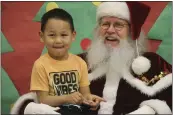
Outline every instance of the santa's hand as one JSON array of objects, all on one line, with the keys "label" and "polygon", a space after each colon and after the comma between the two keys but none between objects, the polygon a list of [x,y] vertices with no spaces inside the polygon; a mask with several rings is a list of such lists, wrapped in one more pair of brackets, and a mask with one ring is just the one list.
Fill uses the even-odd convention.
[{"label": "santa's hand", "polygon": [[86,104],[88,103],[91,107],[91,110],[96,110],[98,107],[101,101],[107,102],[106,101],[106,100],[101,97],[100,97],[96,95],[91,94],[87,96],[87,98],[86,96],[87,102],[84,101],[85,105]]},{"label": "santa's hand", "polygon": [[148,114],[153,115],[157,113],[150,107],[146,105],[143,106],[136,110],[128,114],[139,114],[137,115],[142,114]]},{"label": "santa's hand", "polygon": [[58,107],[52,107],[48,105],[44,104],[39,104],[32,102],[30,103],[26,106],[26,107],[24,111],[24,114],[59,114],[59,115],[61,114],[57,112],[55,112],[61,108]]}]

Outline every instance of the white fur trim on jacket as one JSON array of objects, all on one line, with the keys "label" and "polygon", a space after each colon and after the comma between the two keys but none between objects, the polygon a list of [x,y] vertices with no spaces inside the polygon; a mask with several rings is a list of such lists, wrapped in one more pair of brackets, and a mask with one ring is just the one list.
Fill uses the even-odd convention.
[{"label": "white fur trim on jacket", "polygon": [[26,100],[31,99],[35,102],[38,102],[36,93],[32,92],[25,94],[18,99],[15,103],[10,113],[13,114],[18,114],[19,111],[21,107]]},{"label": "white fur trim on jacket", "polygon": [[141,91],[141,93],[143,93],[149,96],[153,96],[169,87],[170,86],[172,85],[172,73],[171,73],[160,79],[157,83],[152,86],[148,86],[142,81],[136,78],[127,70],[125,70],[123,76],[124,79],[130,84],[131,84],[131,86],[136,88],[137,89]]},{"label": "white fur trim on jacket", "polygon": [[119,86],[119,83],[121,78],[118,76],[121,76],[114,71],[110,70],[109,71],[106,75],[107,77],[106,76],[106,81],[103,91],[103,98],[107,101],[105,102],[101,102],[100,104],[100,108],[98,112],[98,114],[112,114],[113,112],[113,108],[116,102],[117,91]]},{"label": "white fur trim on jacket", "polygon": [[128,21],[130,21],[130,15],[128,7],[126,3],[127,2],[104,2],[100,4],[97,9],[96,20],[99,21],[100,19],[101,18],[105,16],[114,16],[119,18],[124,19]]},{"label": "white fur trim on jacket", "polygon": [[156,113],[152,108],[146,105],[143,105],[143,106],[134,111],[128,114],[138,114],[136,115],[144,114],[155,115]]},{"label": "white fur trim on jacket", "polygon": [[150,99],[152,100],[147,100],[142,102],[140,105],[140,106],[144,106],[145,105],[149,106],[155,110],[157,114],[172,114],[171,110],[165,101],[163,101],[156,99]]}]

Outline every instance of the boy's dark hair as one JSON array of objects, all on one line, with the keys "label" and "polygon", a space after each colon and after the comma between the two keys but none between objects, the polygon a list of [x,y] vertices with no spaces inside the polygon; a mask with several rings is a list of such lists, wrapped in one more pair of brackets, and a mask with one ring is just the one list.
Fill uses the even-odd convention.
[{"label": "boy's dark hair", "polygon": [[72,16],[66,11],[62,9],[58,8],[54,8],[56,9],[53,9],[47,12],[42,16],[41,21],[41,31],[44,32],[45,28],[45,26],[48,20],[52,18],[57,19],[64,20],[62,21],[67,21],[70,25],[72,32],[74,31],[74,27],[73,20]]}]

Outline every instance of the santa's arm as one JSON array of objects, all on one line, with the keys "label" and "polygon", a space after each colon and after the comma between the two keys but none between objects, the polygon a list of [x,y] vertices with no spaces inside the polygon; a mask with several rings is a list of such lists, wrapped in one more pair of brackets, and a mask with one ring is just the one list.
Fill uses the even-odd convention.
[{"label": "santa's arm", "polygon": [[166,102],[162,100],[154,99],[150,99],[152,100],[147,100],[142,102],[140,105],[140,107],[136,110],[128,114],[151,114],[149,115],[154,114],[172,114],[172,112],[170,108]]},{"label": "santa's arm", "polygon": [[153,108],[150,107],[146,105],[144,105],[142,106],[138,109],[128,114],[139,114],[137,115],[142,114],[146,113],[144,114],[151,114],[149,115],[155,114],[156,114],[156,113]]},{"label": "santa's arm", "polygon": [[[165,75],[158,81],[152,86],[153,88],[159,91],[156,95],[149,100],[143,101],[140,105],[140,106],[147,105],[154,109],[155,110],[157,114],[172,114],[172,110],[171,112],[172,106],[172,65],[171,65],[165,61],[162,57],[154,53],[150,54],[152,54],[145,57],[148,57],[150,60],[152,65],[154,65],[150,70],[151,72],[152,68],[156,67],[158,68],[154,69],[156,73],[165,72],[168,74],[166,75]],[[150,73],[154,73],[152,72],[148,73],[147,73],[149,77]],[[149,57],[150,55],[150,59]],[[156,75],[158,75],[157,73]]]},{"label": "santa's arm", "polygon": [[[160,114],[172,114],[172,92],[171,94],[172,90],[172,74],[168,74],[168,75],[163,78],[165,79],[161,79],[157,84],[156,82],[155,87],[152,88],[157,90],[158,87],[159,90],[157,91],[161,90],[160,91],[159,93],[158,91],[156,95],[152,96],[147,100],[144,100],[144,101],[140,103],[140,105],[138,109],[128,114],[155,114],[153,113]],[[160,87],[162,85],[165,87]]]},{"label": "santa's arm", "polygon": [[172,114],[172,112],[169,106],[166,101],[157,99],[150,99],[152,100],[147,100],[142,102],[140,105],[141,107],[146,106],[147,106],[154,110],[156,114]]},{"label": "santa's arm", "polygon": [[154,95],[150,95],[150,97],[148,100],[144,100],[144,101],[140,103],[139,109],[136,110],[130,113],[131,114],[141,114],[139,113],[148,114],[154,114],[153,111],[154,110],[156,114],[172,114],[172,78],[172,66],[166,62],[163,58],[158,55],[154,53],[147,53],[143,55],[150,60],[151,64],[150,70],[142,75],[147,76],[148,79],[152,79],[156,74],[159,78],[159,73],[164,73],[166,72],[167,74],[160,76],[159,81],[155,81],[152,86],[153,92]]},{"label": "santa's arm", "polygon": [[[140,104],[140,106],[147,105],[154,109],[157,112],[155,113],[162,114],[172,114],[172,110],[171,112],[172,106],[172,75],[171,73],[167,75],[159,81],[158,82],[155,86],[154,88],[157,89],[155,88],[159,88],[157,87],[161,85],[165,86],[163,90],[159,90],[161,91],[157,93],[155,97],[154,95],[154,98],[150,98],[152,99],[144,101]],[[160,82],[164,80],[165,80],[164,82]]]},{"label": "santa's arm", "polygon": [[30,93],[28,93],[20,97],[15,103],[10,113],[11,114],[21,115],[28,114],[60,114],[56,112],[59,108],[60,107],[52,107],[48,105],[44,104],[39,104],[37,100],[37,96],[36,93],[32,92]]}]

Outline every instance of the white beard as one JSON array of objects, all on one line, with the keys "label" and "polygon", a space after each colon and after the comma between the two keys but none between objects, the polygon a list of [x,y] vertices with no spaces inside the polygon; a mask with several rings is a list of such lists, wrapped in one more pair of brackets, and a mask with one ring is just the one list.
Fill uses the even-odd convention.
[{"label": "white beard", "polygon": [[88,59],[89,68],[92,69],[98,68],[100,66],[105,66],[101,71],[107,67],[106,70],[108,70],[108,68],[112,68],[110,69],[113,70],[118,74],[121,74],[123,68],[129,68],[132,61],[135,56],[135,50],[133,46],[128,42],[127,38],[126,38],[122,40],[120,38],[120,44],[116,47],[114,48],[110,46],[104,44],[104,41],[102,37],[97,36],[93,41],[88,51],[87,59]]},{"label": "white beard", "polygon": [[127,39],[122,39],[124,40],[120,40],[120,45],[112,50],[111,55],[109,61],[109,68],[119,75],[122,75],[123,69],[129,69],[134,57],[135,57],[135,49],[128,43]]},{"label": "white beard", "polygon": [[119,39],[120,41],[118,46],[116,47],[111,47],[111,45],[105,45],[103,39],[104,38],[98,37],[94,39],[88,52],[88,57],[87,57],[90,68],[94,70],[91,72],[93,73],[89,74],[89,79],[90,81],[95,80],[99,78],[105,74],[106,76],[106,80],[103,91],[103,98],[108,101],[106,102],[101,102],[100,104],[100,108],[98,112],[100,114],[112,114],[113,110],[113,107],[116,102],[117,91],[119,86],[119,82],[123,74],[124,69],[129,69],[131,62],[132,64],[132,59],[134,58],[135,54],[135,50],[128,40],[128,38],[122,39],[124,40]]},{"label": "white beard", "polygon": [[135,52],[135,48],[136,48],[134,40],[133,42],[130,37],[128,38],[121,39],[117,37],[115,38],[119,39],[119,45],[115,47],[111,47],[113,46],[107,44],[105,45],[103,40],[105,39],[96,35],[89,49],[87,57],[90,69],[92,69],[92,73],[89,74],[89,80],[92,81],[102,77],[104,75],[106,75],[106,80],[104,85],[103,94],[103,98],[108,102],[101,102],[100,104],[100,108],[98,112],[98,114],[112,114],[113,112],[113,108],[116,102],[117,91],[119,86],[120,79],[122,78],[124,74],[122,73],[126,70],[129,71],[130,69],[131,64],[134,58],[136,57]]},{"label": "white beard", "polygon": [[95,68],[101,64],[106,62],[107,58],[110,56],[109,52],[110,54],[110,49],[102,42],[104,42],[102,38],[101,37],[97,37],[99,38],[96,38],[93,40],[91,45],[88,51],[87,59],[88,59],[89,66],[90,70],[92,67],[92,69]]}]

